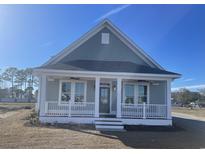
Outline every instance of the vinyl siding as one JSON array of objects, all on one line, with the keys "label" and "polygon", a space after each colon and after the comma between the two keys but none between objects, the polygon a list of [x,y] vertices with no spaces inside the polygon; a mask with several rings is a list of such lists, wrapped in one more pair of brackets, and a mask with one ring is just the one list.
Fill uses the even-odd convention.
[{"label": "vinyl siding", "polygon": [[[59,91],[59,80],[49,81],[47,79],[46,86],[46,100],[49,101],[58,101]],[[85,101],[90,102],[94,102],[95,98],[95,88],[94,90],[95,81],[93,80],[88,80],[87,83],[87,100]]]},{"label": "vinyl siding", "polygon": [[156,82],[160,84],[158,85],[154,85],[150,84],[150,104],[166,104],[166,81],[160,81]]},{"label": "vinyl siding", "polygon": [[[118,61],[126,61],[131,62],[142,65],[149,66],[145,62],[132,51],[120,40],[114,35],[106,28],[104,28],[94,36],[88,40],[83,44],[72,52],[67,56],[62,59],[59,63],[61,63],[74,60],[97,60]],[[101,33],[109,33],[110,35],[110,40],[109,44],[101,44]]]}]

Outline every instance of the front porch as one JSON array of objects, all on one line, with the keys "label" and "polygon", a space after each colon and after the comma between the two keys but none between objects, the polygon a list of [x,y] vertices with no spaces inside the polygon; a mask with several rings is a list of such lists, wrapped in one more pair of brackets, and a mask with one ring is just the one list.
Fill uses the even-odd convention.
[{"label": "front porch", "polygon": [[40,120],[45,122],[46,121],[60,122],[93,123],[97,119],[121,119],[126,124],[153,124],[154,126],[153,120],[159,124],[157,125],[162,125],[166,123],[166,125],[171,125],[170,94],[170,80],[165,78],[147,77],[131,77],[101,76],[96,76],[74,75],[68,74],[64,75],[54,74],[50,75],[48,74],[40,77],[38,104],[40,111]]}]

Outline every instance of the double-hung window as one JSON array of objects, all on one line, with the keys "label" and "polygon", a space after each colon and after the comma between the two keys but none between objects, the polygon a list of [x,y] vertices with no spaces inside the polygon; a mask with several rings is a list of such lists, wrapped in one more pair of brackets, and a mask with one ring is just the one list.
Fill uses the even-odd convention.
[{"label": "double-hung window", "polygon": [[60,84],[59,102],[59,104],[69,104],[69,102],[74,102],[76,103],[81,102],[85,102],[86,100],[86,82],[82,81],[61,81]]},{"label": "double-hung window", "polygon": [[85,83],[83,82],[76,82],[75,85],[75,102],[85,102],[85,94],[86,96],[85,91]]},{"label": "double-hung window", "polygon": [[148,86],[146,85],[138,85],[138,104],[147,103],[148,103]]},{"label": "double-hung window", "polygon": [[123,103],[128,104],[138,104],[149,103],[149,98],[148,94],[149,88],[149,84],[147,83],[132,83],[126,82],[122,85],[124,85],[123,92]]},{"label": "double-hung window", "polygon": [[61,92],[60,99],[62,104],[66,104],[70,102],[69,101],[71,100],[71,82],[62,82],[61,85]]},{"label": "double-hung window", "polygon": [[134,104],[134,100],[135,102],[134,98],[135,99],[134,97],[134,93],[135,85],[133,84],[125,84],[124,87],[124,95],[125,99],[124,97],[124,103],[129,104]]}]

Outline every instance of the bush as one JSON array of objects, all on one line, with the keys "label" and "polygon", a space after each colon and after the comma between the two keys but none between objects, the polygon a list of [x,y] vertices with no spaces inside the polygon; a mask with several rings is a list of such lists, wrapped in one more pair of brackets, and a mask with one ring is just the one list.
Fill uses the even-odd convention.
[{"label": "bush", "polygon": [[40,124],[37,112],[34,111],[36,110],[32,110],[32,111],[28,118],[30,124],[36,126]]}]

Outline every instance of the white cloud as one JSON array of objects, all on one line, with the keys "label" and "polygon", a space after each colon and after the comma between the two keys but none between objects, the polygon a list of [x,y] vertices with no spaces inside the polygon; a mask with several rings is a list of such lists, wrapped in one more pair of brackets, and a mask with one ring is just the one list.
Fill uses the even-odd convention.
[{"label": "white cloud", "polygon": [[195,80],[194,78],[187,78],[189,79],[185,79],[182,81],[187,82]]},{"label": "white cloud", "polygon": [[200,84],[198,85],[184,86],[172,88],[171,90],[174,91],[176,91],[182,88],[185,88],[191,90],[196,90],[200,89],[205,88],[205,84]]},{"label": "white cloud", "polygon": [[120,12],[130,6],[130,4],[125,4],[127,5],[123,5],[112,10],[106,13],[94,21],[97,22],[98,22],[98,21],[106,18],[112,15]]}]

